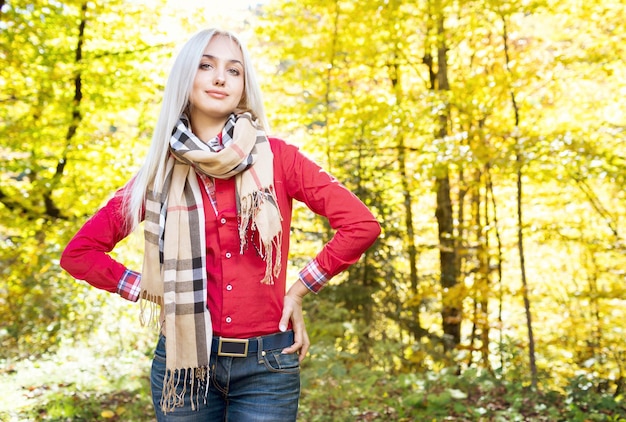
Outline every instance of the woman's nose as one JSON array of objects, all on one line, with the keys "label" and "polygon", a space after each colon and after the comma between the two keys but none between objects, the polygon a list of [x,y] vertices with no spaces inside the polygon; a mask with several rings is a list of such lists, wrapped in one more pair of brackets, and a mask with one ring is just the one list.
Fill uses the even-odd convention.
[{"label": "woman's nose", "polygon": [[220,73],[216,74],[214,80],[214,85],[218,86],[222,86],[225,84],[225,80],[222,74]]}]

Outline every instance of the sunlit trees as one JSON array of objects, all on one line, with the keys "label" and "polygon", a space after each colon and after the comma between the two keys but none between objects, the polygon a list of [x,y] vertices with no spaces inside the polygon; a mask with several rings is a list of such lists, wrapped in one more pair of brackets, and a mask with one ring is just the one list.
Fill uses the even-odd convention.
[{"label": "sunlit trees", "polygon": [[[624,380],[624,308],[626,188],[624,31],[619,2],[450,0],[411,1],[271,0],[258,9],[250,42],[253,57],[259,69],[274,133],[298,145],[369,204],[383,225],[383,235],[358,264],[305,304],[320,372],[363,366],[396,374],[453,368],[475,367],[541,386],[587,371],[618,391]],[[56,342],[60,332],[87,332],[94,323],[95,307],[104,306],[58,269],[58,256],[67,239],[107,196],[129,179],[147,147],[167,63],[179,30],[186,33],[202,22],[167,18],[137,2],[5,2],[1,9],[0,128],[0,263],[4,280],[0,287],[0,312],[7,317],[0,333],[3,350],[39,351]],[[294,268],[307,261],[331,229],[297,205],[291,257]],[[131,252],[125,259],[138,261],[140,254]]]},{"label": "sunlit trees", "polygon": [[[351,187],[359,186],[384,225],[384,233],[373,256],[386,262],[372,277],[371,290],[346,286],[355,280],[344,280],[328,297],[355,313],[329,315],[357,331],[360,322],[364,332],[388,345],[398,341],[403,354],[379,356],[382,367],[393,361],[405,370],[419,366],[468,365],[514,373],[524,367],[530,383],[551,381],[537,378],[543,370],[566,376],[573,373],[550,363],[573,352],[608,363],[603,372],[608,379],[617,379],[621,370],[616,358],[599,351],[597,340],[614,350],[623,350],[608,322],[623,314],[614,298],[622,294],[624,238],[619,229],[624,219],[624,128],[623,103],[623,65],[619,65],[624,31],[616,24],[616,6],[604,3],[491,1],[395,1],[379,2],[341,1],[269,3],[258,30],[258,43],[268,57],[269,98],[274,116],[285,130]],[[584,341],[559,335],[589,317],[594,320],[593,329],[582,329]],[[367,326],[360,312],[367,290],[376,322]],[[571,316],[561,325],[563,315]]]},{"label": "sunlit trees", "polygon": [[[162,70],[155,71],[156,58],[165,54],[164,48],[143,37],[149,28],[153,37],[159,35],[151,27],[159,16],[151,13],[152,22],[146,21],[141,6],[119,1],[99,5],[86,1],[48,2],[10,2],[2,8],[0,41],[3,53],[3,65],[0,71],[1,146],[3,153],[0,162],[0,212],[1,218],[0,257],[3,273],[0,310],[6,317],[0,339],[5,350],[16,349],[36,353],[45,350],[57,343],[59,336],[89,331],[95,319],[82,317],[89,309],[85,286],[71,282],[58,266],[60,252],[77,225],[95,211],[105,198],[126,181],[143,152],[154,111],[155,93],[159,88]],[[135,21],[143,21],[147,27],[137,26]]]}]

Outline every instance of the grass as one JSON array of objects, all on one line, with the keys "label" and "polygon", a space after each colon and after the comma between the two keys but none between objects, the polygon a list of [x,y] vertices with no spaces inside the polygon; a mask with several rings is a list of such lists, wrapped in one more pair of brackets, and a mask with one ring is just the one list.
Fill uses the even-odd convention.
[{"label": "grass", "polygon": [[85,347],[65,347],[56,355],[28,359],[17,362],[4,361],[0,363],[0,414],[0,420],[8,422],[45,421],[151,421],[152,408],[149,395],[149,373],[150,357],[139,351],[126,352],[124,356],[114,357]]},{"label": "grass", "polygon": [[[564,391],[532,391],[517,381],[499,380],[484,372],[469,369],[459,376],[452,370],[396,375],[386,374],[361,365],[347,365],[339,359],[318,357],[309,360],[303,368],[303,387],[299,420],[307,422],[368,421],[488,422],[513,421],[552,422],[626,422],[626,405],[620,393],[599,389],[603,381],[583,376],[572,378]],[[149,390],[149,371],[152,348],[146,344],[140,347],[121,346],[108,341],[110,348],[68,345],[57,354],[13,362],[0,360],[0,422],[56,421],[60,422],[83,421],[146,422],[154,419]]]}]

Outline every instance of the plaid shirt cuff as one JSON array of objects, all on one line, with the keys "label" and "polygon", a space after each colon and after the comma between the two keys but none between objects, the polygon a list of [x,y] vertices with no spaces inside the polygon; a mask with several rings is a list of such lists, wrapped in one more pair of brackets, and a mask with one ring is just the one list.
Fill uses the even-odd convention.
[{"label": "plaid shirt cuff", "polygon": [[321,269],[317,261],[315,259],[311,261],[300,271],[299,276],[300,279],[310,291],[314,293],[318,293],[325,285],[331,277]]},{"label": "plaid shirt cuff", "polygon": [[134,302],[138,300],[140,292],[140,288],[141,274],[129,270],[127,268],[118,283],[117,289],[117,293],[125,299]]}]

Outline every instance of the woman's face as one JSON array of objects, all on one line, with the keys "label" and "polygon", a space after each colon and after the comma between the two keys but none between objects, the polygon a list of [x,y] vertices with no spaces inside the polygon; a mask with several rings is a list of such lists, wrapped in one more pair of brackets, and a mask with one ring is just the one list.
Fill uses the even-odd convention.
[{"label": "woman's face", "polygon": [[238,107],[244,93],[244,74],[243,55],[237,43],[226,36],[219,35],[212,38],[205,49],[195,78],[189,100],[190,104],[191,120],[194,124],[224,122],[229,115]]}]

